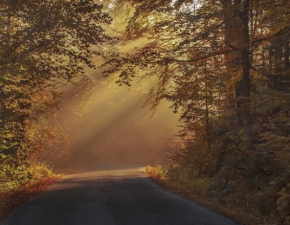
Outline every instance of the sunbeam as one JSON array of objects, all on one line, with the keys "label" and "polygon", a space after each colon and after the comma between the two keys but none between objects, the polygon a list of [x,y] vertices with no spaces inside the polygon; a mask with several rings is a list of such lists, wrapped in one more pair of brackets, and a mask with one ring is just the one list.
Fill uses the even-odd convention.
[{"label": "sunbeam", "polygon": [[[169,108],[169,104],[165,102],[157,109],[156,113],[152,117],[152,111],[148,108],[143,106],[147,96],[144,90],[144,81],[134,85],[134,88],[120,87],[114,84],[97,81],[95,85],[95,90],[84,105],[84,99],[75,97],[78,92],[78,87],[74,86],[67,87],[64,91],[63,104],[53,120],[58,121],[58,125],[66,128],[72,142],[66,151],[70,156],[70,165],[80,167],[99,162],[112,162],[152,164],[165,159],[166,152],[170,151],[170,147],[167,145],[168,139],[172,138],[178,131],[178,116],[172,113]],[[50,164],[57,167],[62,166],[62,160],[57,160],[50,155],[46,158]],[[57,151],[58,147],[54,146],[50,151]],[[75,114],[76,110],[79,113]]]}]

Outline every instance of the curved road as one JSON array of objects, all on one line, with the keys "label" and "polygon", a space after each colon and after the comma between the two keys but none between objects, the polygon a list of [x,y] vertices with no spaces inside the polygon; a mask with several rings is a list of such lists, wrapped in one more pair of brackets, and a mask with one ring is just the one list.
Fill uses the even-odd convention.
[{"label": "curved road", "polygon": [[66,176],[60,180],[45,192],[23,205],[2,224],[4,225],[237,225],[237,223],[229,219],[191,201],[181,198],[162,189],[148,178],[144,173],[144,167],[114,165],[104,164],[99,164],[93,168],[89,168],[84,171]]}]

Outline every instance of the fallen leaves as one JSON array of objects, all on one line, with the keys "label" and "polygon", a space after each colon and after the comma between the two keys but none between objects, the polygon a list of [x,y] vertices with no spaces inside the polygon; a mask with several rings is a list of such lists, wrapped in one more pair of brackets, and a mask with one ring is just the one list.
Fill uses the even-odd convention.
[{"label": "fallen leaves", "polygon": [[24,203],[31,198],[39,194],[45,190],[51,185],[56,182],[59,178],[58,176],[54,176],[54,177],[45,178],[41,180],[22,187],[16,190],[11,191],[3,193],[0,193],[0,223],[20,205]]}]

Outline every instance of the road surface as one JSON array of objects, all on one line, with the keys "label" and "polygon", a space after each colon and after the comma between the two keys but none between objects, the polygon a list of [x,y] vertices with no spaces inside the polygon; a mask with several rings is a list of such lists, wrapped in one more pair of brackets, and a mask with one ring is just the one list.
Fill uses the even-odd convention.
[{"label": "road surface", "polygon": [[65,176],[45,192],[23,205],[1,225],[237,225],[237,223],[229,219],[191,201],[182,198],[166,191],[162,189],[148,178],[144,173],[144,167],[127,166],[103,164],[99,164],[81,172]]}]

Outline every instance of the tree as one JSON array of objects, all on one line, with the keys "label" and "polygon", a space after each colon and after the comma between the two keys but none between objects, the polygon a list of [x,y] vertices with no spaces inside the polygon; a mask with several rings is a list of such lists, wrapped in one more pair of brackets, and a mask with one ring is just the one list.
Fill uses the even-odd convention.
[{"label": "tree", "polygon": [[[80,82],[84,83],[88,78],[84,71],[85,67],[95,68],[91,60],[93,55],[103,55],[101,45],[112,40],[105,32],[104,26],[110,24],[112,20],[110,16],[102,10],[102,5],[97,4],[92,0],[43,0],[39,1],[27,0],[2,0],[0,4],[0,40],[1,44],[0,53],[0,106],[0,124],[1,128],[0,139],[0,152],[2,159],[10,156],[20,164],[27,158],[31,151],[35,151],[38,149],[31,149],[26,133],[30,120],[37,119],[37,114],[50,111],[57,106],[57,102],[60,97],[57,88],[70,82],[75,84]],[[47,97],[53,100],[47,102]]]},{"label": "tree", "polygon": [[[187,178],[188,184],[199,183],[201,177],[212,182],[205,196],[207,198],[212,195],[215,202],[220,198],[223,205],[227,201],[239,202],[238,206],[245,205],[258,209],[268,219],[272,219],[279,223],[288,223],[289,213],[289,136],[290,113],[289,94],[289,41],[290,33],[289,20],[290,6],[288,0],[271,1],[267,0],[216,0],[210,1],[198,0],[154,1],[128,0],[136,9],[129,22],[126,34],[128,40],[144,36],[151,42],[143,48],[138,48],[129,55],[115,54],[107,63],[114,67],[106,71],[104,75],[119,74],[119,83],[128,84],[138,76],[138,71],[146,72],[148,76],[155,76],[157,81],[150,94],[148,102],[154,109],[162,99],[171,100],[173,111],[180,111],[182,128],[181,135],[185,142],[185,146],[170,158],[180,160],[170,168],[168,174],[170,181],[179,180],[182,186]],[[201,188],[203,193],[205,186],[202,182]],[[263,202],[261,196],[268,200]],[[191,185],[183,185],[187,188]]]},{"label": "tree", "polygon": [[[159,1],[126,1],[135,6],[135,13],[130,19],[126,34],[128,39],[137,38],[143,35],[149,38],[152,42],[129,57],[125,56],[115,57],[122,60],[114,68],[105,72],[106,76],[111,72],[117,73],[118,69],[122,70],[119,82],[127,84],[135,77],[138,67],[143,70],[150,68],[152,72],[147,72],[148,76],[155,75],[159,78],[159,82],[152,90],[149,102],[152,107],[156,107],[161,99],[167,99],[173,102],[175,108],[182,108],[186,113],[192,105],[189,101],[200,101],[190,94],[190,88],[185,88],[185,82],[180,82],[181,78],[189,82],[191,78],[198,79],[207,75],[204,71],[201,76],[200,69],[206,64],[206,69],[213,72],[214,80],[219,80],[220,86],[213,96],[219,96],[219,99],[228,102],[227,107],[221,108],[218,102],[210,108],[220,107],[217,111],[228,110],[230,106],[236,113],[236,120],[243,133],[243,148],[248,151],[253,148],[251,125],[252,115],[250,107],[251,103],[251,94],[256,90],[252,83],[254,71],[260,71],[261,67],[258,63],[262,55],[264,62],[264,70],[269,68],[265,68],[265,56],[269,55],[269,65],[273,64],[274,57],[277,65],[289,65],[289,44],[284,45],[289,35],[289,28],[286,21],[289,9],[283,8],[277,19],[277,23],[269,20],[284,2],[278,1],[274,10],[269,8],[270,3],[266,1],[257,2],[248,0],[192,1],[171,1],[161,0]],[[272,46],[267,50],[261,50],[266,43],[273,46],[276,40],[281,40],[274,51]],[[255,81],[264,75],[260,73],[255,73]],[[129,68],[123,69],[126,63],[133,65]],[[190,86],[195,89],[197,85],[191,84]],[[178,89],[183,90],[178,93]],[[173,92],[175,97],[171,97]]]}]

